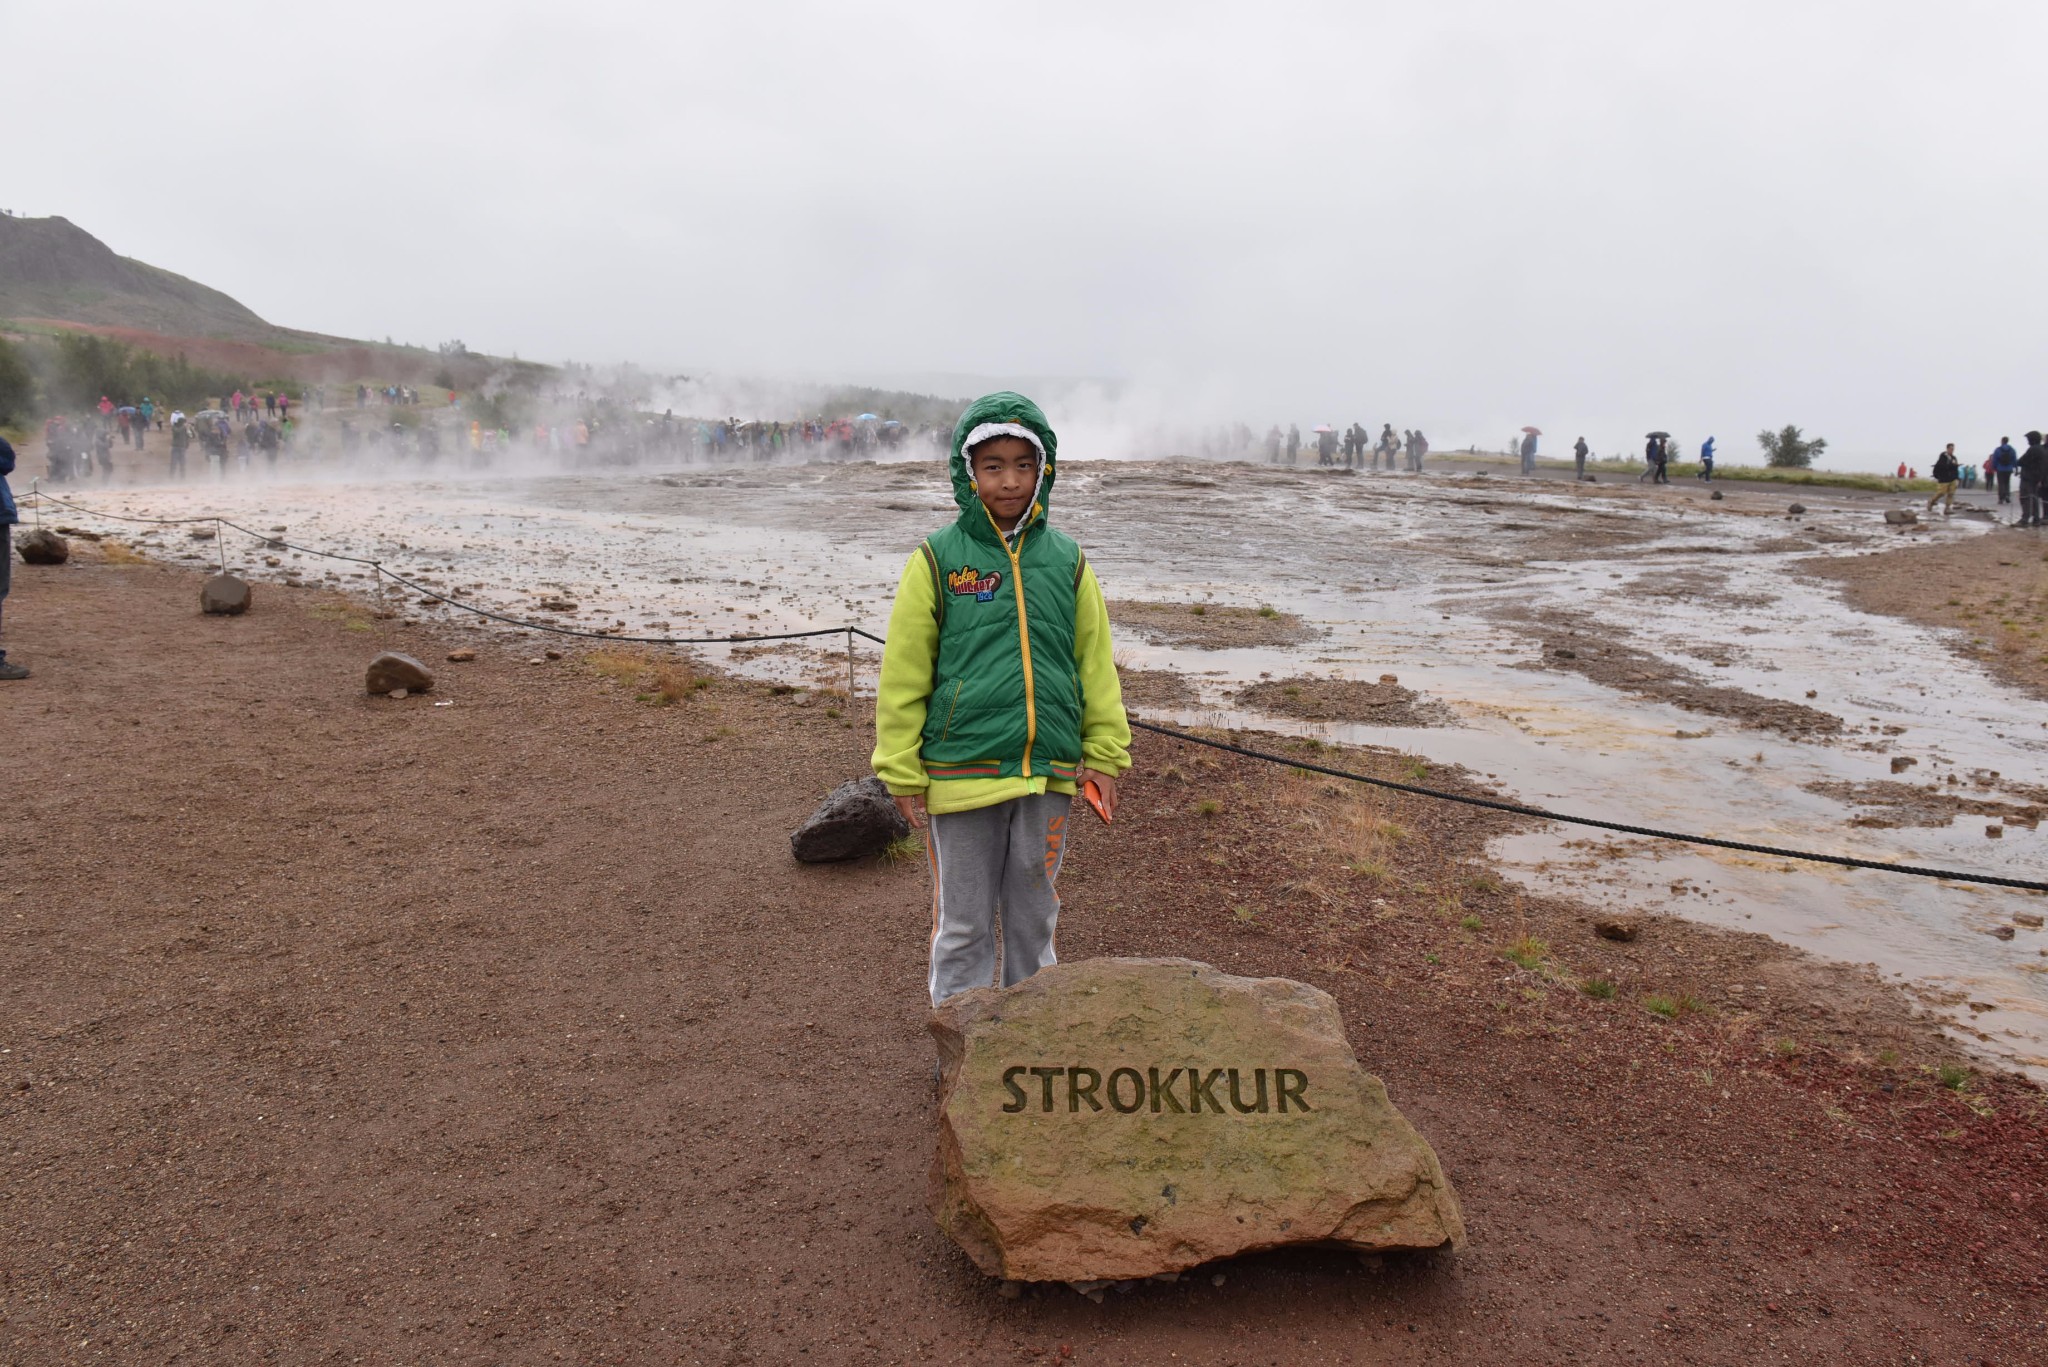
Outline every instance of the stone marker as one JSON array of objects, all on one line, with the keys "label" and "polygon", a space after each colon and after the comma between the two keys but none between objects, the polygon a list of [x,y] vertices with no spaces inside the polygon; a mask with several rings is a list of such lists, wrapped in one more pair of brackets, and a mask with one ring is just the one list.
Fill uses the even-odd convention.
[{"label": "stone marker", "polygon": [[1918,514],[1916,510],[1908,509],[1887,509],[1883,515],[1886,523],[1892,525],[1910,525],[1918,522]]},{"label": "stone marker", "polygon": [[14,540],[14,545],[24,563],[39,565],[54,565],[66,563],[69,555],[68,541],[48,529],[37,528],[18,534]]},{"label": "stone marker", "polygon": [[880,853],[889,844],[910,834],[910,827],[880,779],[870,776],[840,784],[790,837],[793,856],[800,862],[817,863],[846,861]]},{"label": "stone marker", "polygon": [[1458,1246],[1465,1241],[1458,1201],[1433,1151],[1354,1057],[1331,996],[1290,979],[1237,977],[1186,959],[1097,959],[1054,965],[1015,987],[978,989],[951,998],[930,1018],[942,1067],[938,1150],[930,1180],[930,1205],[937,1222],[988,1275],[1022,1281],[1098,1282],[1161,1275],[1258,1249],[1313,1244],[1364,1250]]},{"label": "stone marker", "polygon": [[200,597],[202,612],[211,615],[241,615],[247,611],[252,602],[252,590],[247,582],[231,574],[219,574],[208,579],[202,586]]},{"label": "stone marker", "polygon": [[433,685],[433,675],[420,661],[408,655],[396,652],[383,652],[374,658],[367,669],[366,688],[370,694],[387,694],[400,689],[412,692],[427,692]]}]

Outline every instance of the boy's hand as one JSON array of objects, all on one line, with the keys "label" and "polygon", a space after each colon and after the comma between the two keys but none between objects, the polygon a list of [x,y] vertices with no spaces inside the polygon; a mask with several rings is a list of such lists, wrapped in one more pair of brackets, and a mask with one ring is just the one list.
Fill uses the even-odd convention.
[{"label": "boy's hand", "polygon": [[919,794],[893,796],[893,800],[898,809],[913,829],[923,829],[927,823],[923,797]]},{"label": "boy's hand", "polygon": [[1080,781],[1084,783],[1091,780],[1095,783],[1101,798],[1103,809],[1110,817],[1114,817],[1118,801],[1117,780],[1111,775],[1098,771],[1084,768],[1080,774]]}]

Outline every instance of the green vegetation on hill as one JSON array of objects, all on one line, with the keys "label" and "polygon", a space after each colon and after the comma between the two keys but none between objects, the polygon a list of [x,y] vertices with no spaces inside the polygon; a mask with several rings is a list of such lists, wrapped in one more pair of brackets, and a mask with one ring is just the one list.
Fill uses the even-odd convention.
[{"label": "green vegetation on hill", "polygon": [[[1878,492],[1930,492],[1936,487],[1932,481],[1921,479],[1902,479],[1880,474],[1821,470],[1809,468],[1741,466],[1716,461],[1714,482],[1739,481],[1798,486],[1838,487]],[[1605,459],[1587,461],[1586,468],[1589,473],[1637,477],[1645,471],[1643,462]],[[1507,466],[1518,465],[1518,458],[1488,453],[1445,452],[1439,458],[1453,458],[1462,463],[1474,462]],[[1696,462],[1672,462],[1668,467],[1667,476],[1674,484],[1695,478],[1701,468]],[[1537,460],[1538,468],[1570,470],[1576,467],[1572,460],[1544,457]]]},{"label": "green vegetation on hill", "polygon": [[146,396],[161,404],[197,408],[210,399],[224,396],[252,381],[192,365],[184,355],[165,357],[90,333],[61,334],[38,359],[42,360],[42,387],[46,401],[55,409],[74,411],[93,407],[103,395],[119,403],[134,402]]},{"label": "green vegetation on hill", "polygon": [[947,428],[952,427],[970,400],[950,399],[931,395],[863,387],[847,387],[831,391],[825,396],[819,411],[830,416],[871,412],[886,420],[892,418],[912,427],[924,424]]},{"label": "green vegetation on hill", "polygon": [[0,337],[0,429],[19,429],[27,424],[32,416],[37,386],[27,358],[19,346]]}]

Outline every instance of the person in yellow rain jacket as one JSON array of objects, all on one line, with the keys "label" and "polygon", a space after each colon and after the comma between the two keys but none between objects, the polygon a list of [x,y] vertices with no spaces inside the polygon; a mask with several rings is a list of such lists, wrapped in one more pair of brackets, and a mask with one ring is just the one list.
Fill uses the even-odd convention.
[{"label": "person in yellow rain jacket", "polygon": [[1057,467],[1057,436],[1036,404],[1016,393],[998,392],[974,401],[955,425],[949,462],[960,517],[919,545],[904,570],[891,614],[880,677],[873,767],[913,826],[924,827],[934,885],[929,986],[932,1003],[994,980],[996,924],[1000,912],[1003,986],[1020,982],[1055,961],[1056,885],[1076,784],[1091,781],[1106,812],[1114,813],[1118,777],[1130,767],[1130,742],[1102,591],[1078,544],[1049,525],[1047,512]]}]

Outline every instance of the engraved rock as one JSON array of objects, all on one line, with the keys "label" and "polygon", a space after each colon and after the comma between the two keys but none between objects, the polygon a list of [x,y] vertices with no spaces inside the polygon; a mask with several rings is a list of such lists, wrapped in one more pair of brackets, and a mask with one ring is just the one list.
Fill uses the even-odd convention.
[{"label": "engraved rock", "polygon": [[949,999],[930,1019],[941,1058],[940,1134],[929,1187],[933,1217],[986,1274],[1013,1280],[1087,1282],[1155,1276],[1255,1250],[1311,1244],[1357,1249],[1431,1249],[1465,1242],[1459,1203],[1431,1147],[1392,1105],[1381,1082],[1358,1065],[1332,997],[1299,981],[1237,977],[1186,959],[1098,959],[1054,965],[1015,987],[978,989]]}]

